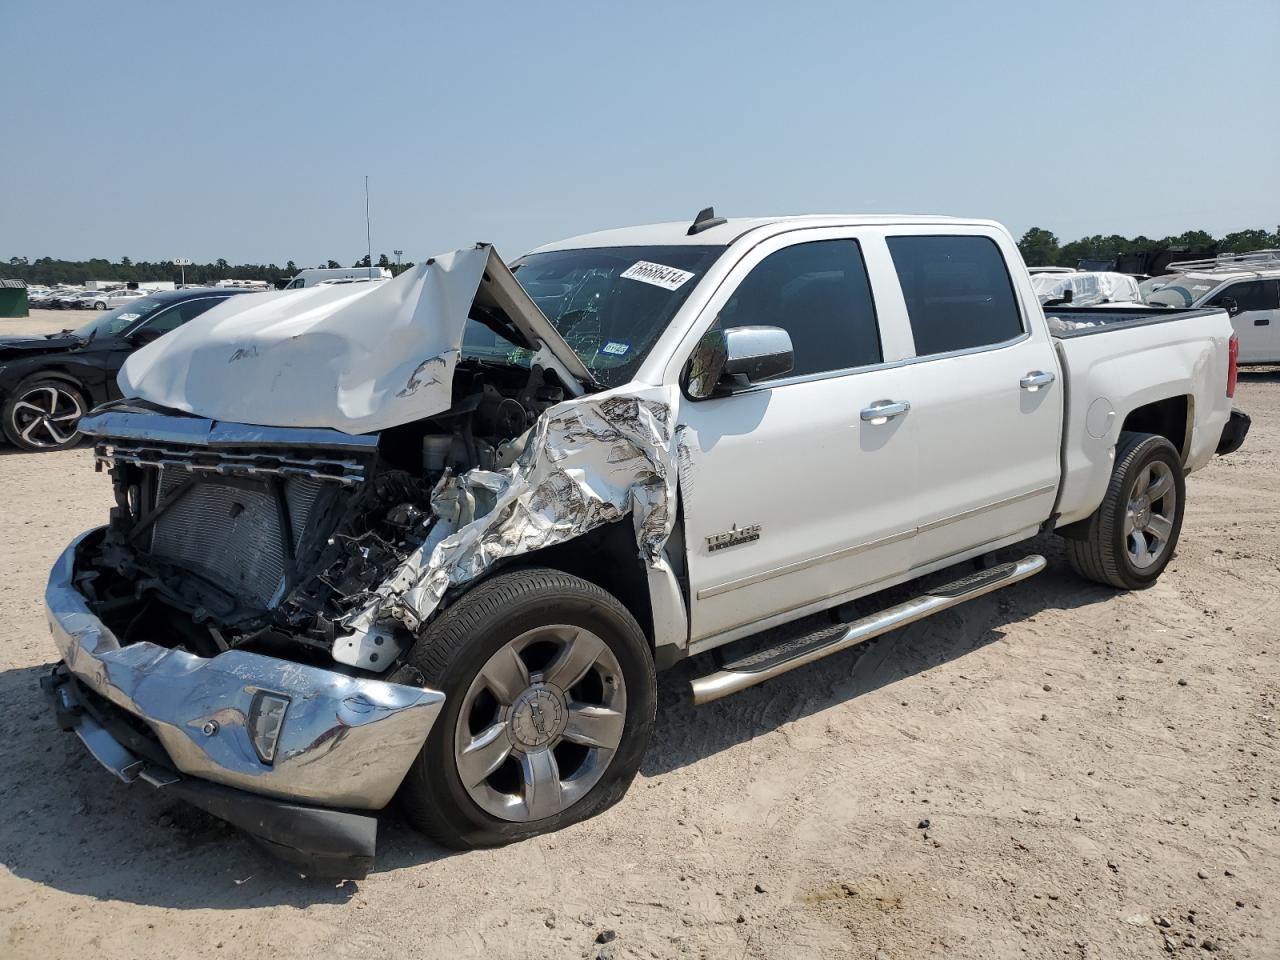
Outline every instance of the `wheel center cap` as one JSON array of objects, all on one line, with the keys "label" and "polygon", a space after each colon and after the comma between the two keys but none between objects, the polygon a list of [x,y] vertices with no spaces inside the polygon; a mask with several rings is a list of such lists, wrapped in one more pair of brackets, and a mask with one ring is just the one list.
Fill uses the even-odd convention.
[{"label": "wheel center cap", "polygon": [[1140,498],[1133,504],[1134,522],[1135,527],[1140,530],[1145,530],[1150,522],[1152,512],[1151,509],[1151,504],[1148,498],[1144,496]]},{"label": "wheel center cap", "polygon": [[522,693],[511,709],[508,722],[512,740],[518,746],[529,748],[541,747],[558,738],[567,724],[568,715],[563,699],[548,687],[541,684],[535,684]]}]

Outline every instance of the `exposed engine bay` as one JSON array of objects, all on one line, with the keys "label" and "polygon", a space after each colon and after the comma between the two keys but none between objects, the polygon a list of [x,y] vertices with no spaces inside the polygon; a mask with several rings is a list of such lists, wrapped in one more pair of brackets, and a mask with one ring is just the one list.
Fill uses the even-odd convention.
[{"label": "exposed engine bay", "polygon": [[78,583],[94,611],[125,645],[140,639],[172,638],[172,644],[202,657],[238,648],[332,668],[335,659],[354,668],[383,674],[413,640],[404,624],[380,625],[358,655],[343,656],[351,615],[368,606],[374,592],[411,554],[455,528],[432,512],[432,495],[452,478],[473,470],[496,471],[513,463],[537,418],[569,395],[557,375],[532,362],[530,368],[463,358],[453,376],[453,404],[447,411],[384,430],[365,448],[249,443],[208,448],[161,436],[140,440],[98,436],[97,463],[111,467],[116,504],[100,547]]}]

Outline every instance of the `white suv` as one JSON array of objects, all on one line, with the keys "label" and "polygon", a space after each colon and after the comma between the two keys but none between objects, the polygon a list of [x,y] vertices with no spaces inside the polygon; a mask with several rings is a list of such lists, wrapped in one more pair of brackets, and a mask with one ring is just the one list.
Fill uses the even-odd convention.
[{"label": "white suv", "polygon": [[1239,342],[1239,364],[1280,363],[1280,250],[1259,250],[1251,253],[1221,256],[1212,260],[1190,261],[1170,264],[1173,275],[1162,278],[1162,286],[1146,295],[1147,304],[1179,308],[1218,307],[1227,310]]}]

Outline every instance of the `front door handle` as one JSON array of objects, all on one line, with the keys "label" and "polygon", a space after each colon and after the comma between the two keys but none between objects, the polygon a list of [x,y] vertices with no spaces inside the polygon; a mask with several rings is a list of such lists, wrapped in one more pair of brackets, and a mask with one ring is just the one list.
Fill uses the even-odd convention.
[{"label": "front door handle", "polygon": [[877,425],[882,424],[892,419],[905,414],[910,410],[911,404],[906,401],[881,400],[861,410],[861,420]]},{"label": "front door handle", "polygon": [[1031,371],[1020,380],[1020,388],[1033,392],[1037,391],[1042,387],[1049,385],[1055,381],[1056,376],[1053,372],[1037,371]]}]

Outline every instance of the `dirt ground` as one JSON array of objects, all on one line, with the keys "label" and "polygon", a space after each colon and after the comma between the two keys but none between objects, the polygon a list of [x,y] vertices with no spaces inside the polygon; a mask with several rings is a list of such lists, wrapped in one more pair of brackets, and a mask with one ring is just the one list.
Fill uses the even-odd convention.
[{"label": "dirt ground", "polygon": [[[0,701],[4,706],[0,763],[0,956],[17,958],[376,957],[1141,958],[1166,955],[1280,958],[1280,769],[1277,765],[1280,663],[1280,370],[1242,374],[1237,403],[1255,418],[1246,447],[1191,477],[1180,552],[1156,588],[1124,595],[1075,580],[1051,537],[1033,546],[1051,560],[1046,574],[711,706],[693,708],[686,682],[710,668],[706,660],[685,665],[662,677],[657,731],[632,792],[606,815],[551,836],[499,850],[458,854],[433,847],[391,816],[382,824],[377,870],[366,880],[335,885],[302,879],[217,821],[165,800],[162,791],[117,783],[52,723],[37,682],[54,656],[41,605],[45,571],[71,536],[106,519],[110,486],[86,449],[35,456],[0,447]],[[0,333],[56,328],[82,316],[0,322]]]}]

